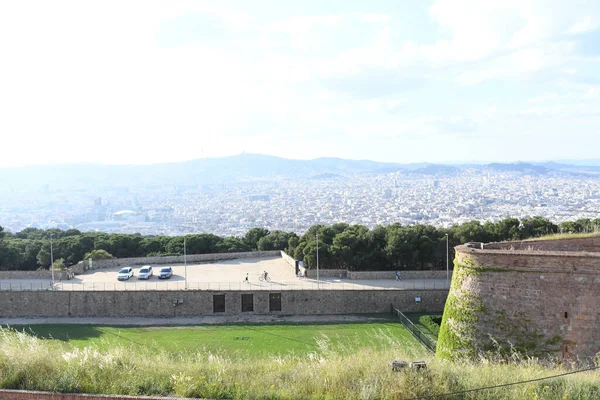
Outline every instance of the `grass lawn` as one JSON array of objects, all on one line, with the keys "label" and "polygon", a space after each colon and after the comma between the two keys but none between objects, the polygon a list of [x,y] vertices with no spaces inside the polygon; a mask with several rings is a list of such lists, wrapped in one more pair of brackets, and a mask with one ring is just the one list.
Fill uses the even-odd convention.
[{"label": "grass lawn", "polygon": [[140,346],[165,350],[169,352],[195,352],[200,351],[239,356],[267,356],[279,354],[305,354],[326,348],[349,354],[361,348],[384,349],[391,346],[390,338],[396,341],[395,346],[399,343],[409,351],[419,354],[425,353],[424,349],[400,323],[395,321],[383,321],[374,323],[310,324],[299,324],[225,325],[138,327],[83,325],[37,325],[12,327],[17,330],[29,332],[41,338],[59,340],[79,348],[94,345],[105,351],[117,344],[135,347]]},{"label": "grass lawn", "polygon": [[420,321],[420,317],[428,315],[441,315],[441,313],[405,313],[405,314],[413,323],[418,328],[424,333],[429,336],[433,339],[437,341],[437,336],[438,335],[433,332],[425,325]]}]

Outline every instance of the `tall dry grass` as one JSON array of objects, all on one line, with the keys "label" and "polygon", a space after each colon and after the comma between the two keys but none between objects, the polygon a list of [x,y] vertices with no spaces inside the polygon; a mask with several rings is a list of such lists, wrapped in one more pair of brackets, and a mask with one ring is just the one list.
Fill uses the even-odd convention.
[{"label": "tall dry grass", "polygon": [[[25,333],[0,328],[0,387],[5,388],[65,392],[146,395],[173,395],[185,397],[252,399],[400,399],[468,389],[542,377],[566,371],[560,368],[549,368],[530,360],[517,359],[511,363],[481,360],[477,363],[450,363],[427,357],[428,369],[421,371],[392,372],[390,362],[394,359],[415,360],[423,355],[406,351],[407,344],[399,341],[383,330],[373,331],[373,340],[386,345],[384,350],[353,349],[352,344],[335,346],[325,337],[316,338],[320,350],[306,355],[286,355],[259,359],[231,357],[227,355],[204,352],[171,353],[136,347],[116,346],[104,352],[93,346],[77,350],[66,343],[35,338]],[[600,399],[600,374],[596,371],[535,383],[455,396],[451,399]]]}]

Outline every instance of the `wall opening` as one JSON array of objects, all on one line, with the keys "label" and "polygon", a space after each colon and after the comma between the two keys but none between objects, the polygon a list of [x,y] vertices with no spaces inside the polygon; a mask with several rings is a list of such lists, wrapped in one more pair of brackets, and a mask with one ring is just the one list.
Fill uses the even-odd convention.
[{"label": "wall opening", "polygon": [[224,313],[225,311],[225,296],[226,295],[223,294],[219,295],[213,295],[213,313]]},{"label": "wall opening", "polygon": [[281,303],[281,293],[270,293],[269,296],[269,308],[271,312],[276,311],[280,311],[282,310]]},{"label": "wall opening", "polygon": [[241,295],[242,305],[242,312],[253,312],[253,294],[243,294]]}]

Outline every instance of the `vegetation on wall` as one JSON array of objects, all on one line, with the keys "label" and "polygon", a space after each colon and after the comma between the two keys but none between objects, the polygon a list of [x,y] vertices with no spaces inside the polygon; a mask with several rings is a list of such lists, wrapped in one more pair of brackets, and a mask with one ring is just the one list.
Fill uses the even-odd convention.
[{"label": "vegetation on wall", "polygon": [[[369,229],[365,226],[340,223],[329,226],[313,225],[302,237],[290,232],[274,231],[258,227],[250,229],[244,237],[221,237],[211,234],[195,234],[186,236],[186,249],[188,254],[198,254],[255,251],[282,250],[304,262],[308,268],[314,268],[316,264],[317,234],[319,239],[319,264],[323,268],[358,270],[403,270],[446,269],[446,234],[450,250],[450,258],[454,258],[453,247],[470,241],[487,242],[524,239],[559,233],[594,232],[600,225],[600,219],[583,219],[557,225],[539,216],[522,220],[507,218],[496,223],[471,221],[447,229],[426,225],[404,226],[398,223]],[[54,259],[63,259],[66,265],[71,265],[88,258],[114,257],[121,258],[183,254],[184,236],[143,236],[139,234],[110,234],[98,232],[81,232],[75,229],[68,230],[27,228],[17,233],[6,233],[0,226],[0,270],[32,270],[50,267],[50,236],[53,240]]]},{"label": "vegetation on wall", "polygon": [[[545,356],[549,354],[556,354],[563,342],[560,336],[545,337],[535,326],[527,315],[516,310],[510,310],[510,317],[505,310],[494,310],[493,312],[486,310],[481,297],[477,294],[463,289],[463,285],[468,277],[475,277],[484,272],[492,272],[507,271],[486,268],[475,264],[469,256],[463,254],[455,260],[452,283],[445,306],[437,344],[436,355],[442,358],[455,360],[462,359],[475,359],[481,356],[489,357],[491,355],[496,357],[511,356],[516,352],[534,357]],[[477,326],[493,327],[500,337],[486,336],[481,336]]]},{"label": "vegetation on wall", "polygon": [[467,260],[460,262],[456,258],[450,291],[445,305],[443,317],[438,337],[436,356],[445,359],[474,359],[480,350],[477,344],[476,331],[476,324],[479,318],[479,313],[484,311],[480,296],[462,290],[463,283],[468,276],[479,274],[479,268]]}]

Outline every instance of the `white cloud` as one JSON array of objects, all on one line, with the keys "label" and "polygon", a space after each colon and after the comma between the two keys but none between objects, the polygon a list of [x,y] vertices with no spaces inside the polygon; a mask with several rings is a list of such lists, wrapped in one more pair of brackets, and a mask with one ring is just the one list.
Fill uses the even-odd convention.
[{"label": "white cloud", "polygon": [[572,34],[579,34],[591,31],[597,29],[599,25],[598,21],[594,22],[591,16],[587,15],[589,16],[585,16],[570,27],[567,31],[567,33]]},{"label": "white cloud", "polygon": [[[459,83],[472,85],[492,79],[522,80],[548,68],[577,75],[586,59],[576,58],[575,35],[556,41],[560,33],[590,30],[598,20],[589,7],[521,1],[435,1],[429,13],[442,33],[428,42],[412,36],[409,41],[400,34],[398,17],[380,13],[349,13],[300,15],[278,20],[263,16],[253,6],[245,10],[207,1],[109,1],[94,3],[71,1],[47,1],[0,2],[0,114],[0,128],[6,148],[27,150],[5,152],[2,165],[48,161],[149,162],[231,154],[243,150],[276,152],[296,146],[304,152],[333,151],[361,158],[360,151],[375,153],[384,147],[392,155],[387,139],[400,146],[406,140],[416,141],[460,139],[463,132],[488,132],[509,112],[493,105],[494,93],[474,93],[475,99],[458,99],[446,116],[430,110],[445,110],[449,91]],[[209,15],[222,23],[225,39],[211,42],[210,37],[193,38],[169,48],[158,40],[160,26],[193,15]],[[582,86],[570,91],[585,105],[598,98],[597,86]],[[333,77],[343,84],[331,91],[323,87]],[[541,106],[566,99],[539,99],[530,102]],[[560,81],[544,89],[545,93],[560,92]],[[532,108],[529,115],[548,115],[551,110]],[[428,96],[428,85],[441,90],[439,96]],[[428,158],[415,151],[412,158]]]},{"label": "white cloud", "polygon": [[497,57],[485,62],[478,68],[471,69],[464,72],[458,77],[458,82],[466,85],[477,84],[490,79],[517,79],[533,77],[536,72],[552,67],[557,67],[563,64],[564,62],[574,50],[573,44],[568,42],[564,42],[556,44],[529,48],[516,51],[503,56]]}]

